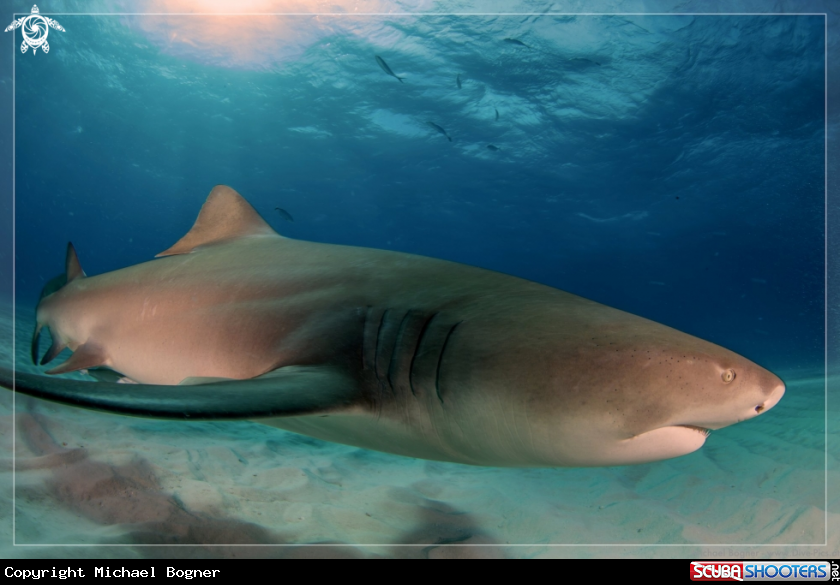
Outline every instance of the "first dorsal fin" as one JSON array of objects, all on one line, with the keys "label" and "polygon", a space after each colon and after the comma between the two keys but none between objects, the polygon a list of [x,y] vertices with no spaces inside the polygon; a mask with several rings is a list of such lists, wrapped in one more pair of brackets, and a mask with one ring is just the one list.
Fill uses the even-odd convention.
[{"label": "first dorsal fin", "polygon": [[200,246],[248,236],[267,235],[279,236],[262,218],[257,212],[239,193],[227,186],[217,185],[213,189],[202,207],[195,223],[188,233],[170,248],[156,255],[158,257],[189,253]]}]

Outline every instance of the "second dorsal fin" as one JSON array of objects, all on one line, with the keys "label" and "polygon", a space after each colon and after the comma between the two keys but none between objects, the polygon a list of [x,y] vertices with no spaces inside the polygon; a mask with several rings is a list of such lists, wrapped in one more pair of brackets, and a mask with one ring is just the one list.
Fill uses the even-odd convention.
[{"label": "second dorsal fin", "polygon": [[[72,243],[68,242],[66,257],[66,266],[65,270],[66,282],[68,283],[79,278],[84,278],[86,275],[83,270],[78,259],[78,256]],[[63,282],[59,287],[64,285]]]},{"label": "second dorsal fin", "polygon": [[217,185],[211,192],[201,209],[197,219],[191,230],[170,248],[156,255],[158,257],[189,253],[199,246],[235,239],[240,237],[260,235],[271,235],[280,237],[262,218],[257,212],[239,193],[227,186]]}]

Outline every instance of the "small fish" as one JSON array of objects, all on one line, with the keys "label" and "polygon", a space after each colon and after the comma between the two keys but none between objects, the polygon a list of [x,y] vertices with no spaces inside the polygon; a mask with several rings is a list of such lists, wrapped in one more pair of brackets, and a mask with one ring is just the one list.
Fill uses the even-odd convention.
[{"label": "small fish", "polygon": [[377,55],[375,58],[377,62],[384,72],[391,76],[395,77],[402,83],[404,78],[399,77],[393,72],[385,61],[381,57]]},{"label": "small fish", "polygon": [[502,150],[498,147],[492,144],[488,144],[487,147],[488,150],[495,151],[499,151]]},{"label": "small fish", "polygon": [[459,73],[456,77],[456,82],[458,89],[460,89],[462,88],[462,84],[460,76],[460,74]]},{"label": "small fish", "polygon": [[287,221],[292,222],[294,221],[292,216],[286,211],[280,207],[276,207],[275,209],[283,219]]},{"label": "small fish", "polygon": [[498,110],[494,108],[495,114],[495,120],[498,121],[500,116]]},{"label": "small fish", "polygon": [[570,58],[566,59],[566,61],[578,64],[584,66],[590,64],[598,66],[601,66],[601,63],[590,59],[585,58],[581,58],[575,57],[577,58]]},{"label": "small fish", "polygon": [[562,60],[576,65],[580,67],[585,67],[592,65],[601,66],[601,63],[590,59],[580,57],[566,58],[559,55],[541,50],[533,47],[515,38],[504,38],[503,42],[527,48],[534,51],[544,54],[548,56],[558,58]]},{"label": "small fish", "polygon": [[445,129],[431,121],[427,121],[427,124],[435,130],[445,136],[451,142],[452,142],[452,138],[448,135]]},{"label": "small fish", "polygon": [[502,40],[507,43],[525,47],[527,48],[531,48],[530,46],[521,41],[517,39],[511,38],[506,38]]}]

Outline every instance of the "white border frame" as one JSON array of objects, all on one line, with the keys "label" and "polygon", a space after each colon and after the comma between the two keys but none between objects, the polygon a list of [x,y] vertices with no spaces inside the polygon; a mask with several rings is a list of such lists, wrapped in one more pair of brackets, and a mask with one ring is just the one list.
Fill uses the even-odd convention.
[{"label": "white border frame", "polygon": [[[822,16],[824,21],[824,252],[824,481],[824,542],[805,544],[710,544],[702,543],[656,544],[619,543],[607,544],[566,543],[548,544],[366,544],[362,543],[320,544],[124,544],[18,544],[16,540],[16,391],[12,396],[12,547],[299,547],[450,547],[627,547],[634,548],[657,547],[711,548],[726,547],[828,547],[828,300],[828,43],[828,14],[823,12],[786,13],[754,12],[711,13],[651,12],[634,13],[580,12],[391,12],[371,12],[349,13],[344,12],[234,13],[221,12],[205,13],[147,13],[125,12],[90,13],[82,12],[49,12],[50,16],[298,16],[400,17],[477,16],[674,16]],[[15,99],[16,95],[16,53],[12,60],[12,296],[12,345],[13,387],[15,386],[16,346],[16,171]],[[14,12],[13,17],[26,16],[32,13]],[[17,37],[12,34],[14,51]]]}]

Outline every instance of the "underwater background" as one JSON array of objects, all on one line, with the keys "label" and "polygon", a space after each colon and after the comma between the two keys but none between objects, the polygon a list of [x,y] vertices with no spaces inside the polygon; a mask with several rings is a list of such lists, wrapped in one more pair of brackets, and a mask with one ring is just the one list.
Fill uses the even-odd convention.
[{"label": "underwater background", "polygon": [[[30,372],[29,343],[38,296],[48,280],[64,271],[64,246],[72,241],[89,276],[149,260],[185,234],[213,185],[226,183],[241,193],[279,233],[304,240],[388,249],[457,261],[530,279],[660,322],[734,350],[781,376],[788,392],[773,410],[754,420],[716,431],[699,451],[677,459],[632,467],[577,469],[494,469],[409,459],[310,439],[253,423],[172,423],[94,413],[17,397],[2,393],[2,473],[10,489],[2,491],[2,553],[4,557],[143,556],[743,556],[829,556],[840,551],[836,522],[836,461],[825,445],[836,433],[826,423],[826,277],[826,44],[825,15],[586,14],[584,3],[242,3],[243,13],[300,12],[296,15],[232,15],[225,2],[163,1],[138,2],[45,2],[38,7],[66,29],[49,31],[50,53],[20,54],[21,31],[5,33],[15,64],[0,77],[4,96],[14,99],[14,142],[3,140],[15,194],[0,201],[0,215],[14,219],[14,325],[11,290],[2,296],[0,361]],[[599,3],[603,12],[715,12],[716,3]],[[829,3],[774,4],[775,12],[824,12]],[[0,245],[3,276],[11,274],[12,250]],[[279,544],[320,544],[333,547],[290,548]]]}]

